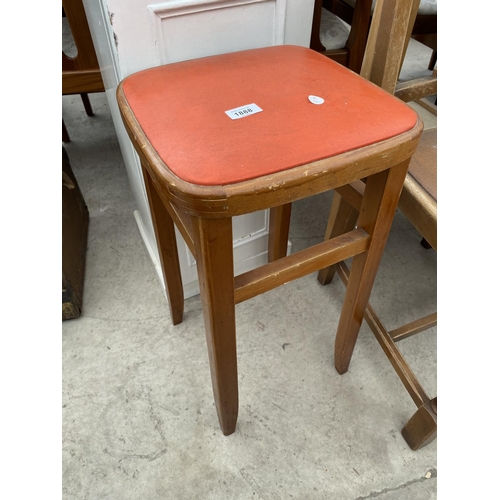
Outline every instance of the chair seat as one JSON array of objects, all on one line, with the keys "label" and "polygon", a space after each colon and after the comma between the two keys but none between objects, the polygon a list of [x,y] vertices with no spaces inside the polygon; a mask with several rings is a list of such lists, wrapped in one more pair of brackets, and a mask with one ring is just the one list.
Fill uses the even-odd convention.
[{"label": "chair seat", "polygon": [[[394,137],[413,128],[417,122],[417,114],[405,104],[347,69],[310,49],[296,46],[277,46],[209,57],[162,66],[142,71],[126,78],[122,86],[124,95],[138,125],[158,156],[174,175],[189,183],[208,186],[233,184],[278,172],[350,151]],[[224,112],[254,103],[261,108],[262,112],[234,120]],[[308,98],[311,94],[325,99],[323,104],[312,104]]]},{"label": "chair seat", "polygon": [[[437,0],[421,0],[418,11],[418,15],[437,15]],[[344,0],[344,2],[354,8],[356,0]],[[372,13],[373,13],[375,5],[376,0],[372,0]]]},{"label": "chair seat", "polygon": [[320,41],[326,50],[335,50],[344,48],[348,39],[350,30],[350,26],[337,16],[325,8],[321,8],[320,35]]}]

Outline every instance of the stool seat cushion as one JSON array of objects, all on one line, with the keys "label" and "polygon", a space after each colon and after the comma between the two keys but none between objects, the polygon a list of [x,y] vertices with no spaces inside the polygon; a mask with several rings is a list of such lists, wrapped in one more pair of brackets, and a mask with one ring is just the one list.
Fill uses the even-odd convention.
[{"label": "stool seat cushion", "polygon": [[[417,122],[417,114],[408,106],[388,93],[337,63],[310,49],[296,46],[276,46],[214,56],[156,67],[133,74],[124,80],[122,86],[127,103],[144,134],[161,159],[172,173],[187,182],[200,185],[228,185],[271,174],[333,156],[394,137],[413,128]],[[255,103],[263,111],[233,120],[224,112],[230,110]],[[324,99],[324,104],[312,104],[309,99],[310,94]]]}]

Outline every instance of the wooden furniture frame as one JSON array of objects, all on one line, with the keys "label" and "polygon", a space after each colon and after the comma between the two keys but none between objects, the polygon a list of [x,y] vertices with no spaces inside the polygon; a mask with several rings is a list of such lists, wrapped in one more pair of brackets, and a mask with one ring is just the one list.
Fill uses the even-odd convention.
[{"label": "wooden furniture frame", "polygon": [[[84,105],[85,110],[88,116],[93,116],[93,112],[89,98],[88,93],[104,92],[105,89],[86,16],[82,0],[62,0],[63,10],[70,26],[78,54],[74,57],[69,57],[62,50],[62,95],[80,94]],[[62,126],[63,134],[63,142],[70,142],[70,137],[63,120]]]},{"label": "wooden furniture frame", "polygon": [[[428,67],[430,70],[434,69],[437,59],[437,14],[418,14],[419,2],[415,7],[415,20],[411,32],[409,32],[409,36],[432,49],[433,53]],[[355,25],[359,0],[356,1],[354,8],[343,0],[323,0],[323,4],[348,24]],[[371,0],[369,0],[368,18],[366,27],[367,31],[372,20],[371,9]]]},{"label": "wooden furniture frame", "polygon": [[[174,227],[178,228],[197,261],[197,265],[214,396],[221,430],[225,436],[235,432],[238,410],[238,389],[235,314],[236,304],[349,257],[353,257],[353,269],[339,323],[337,341],[345,358],[349,360],[360,325],[395,211],[410,159],[417,146],[423,126],[418,116],[413,128],[388,139],[326,158],[270,174],[226,185],[203,185],[187,182],[173,173],[152,145],[128,102],[122,81],[117,90],[117,100],[126,130],[141,160],[166,286],[172,321],[175,325],[182,321],[184,302]],[[235,277],[233,273],[232,217],[285,204],[353,182],[361,178],[366,180],[358,227],[327,241]],[[286,47],[274,47],[266,50],[281,51]]]},{"label": "wooden furniture frame", "polygon": [[[437,93],[437,75],[399,84],[397,79],[419,2],[414,0],[379,0],[374,13],[374,19],[367,46],[367,54],[360,74],[407,102]],[[387,356],[417,407],[416,412],[402,430],[403,437],[414,451],[435,440],[437,434],[437,399],[429,397],[397,347],[397,342],[435,326],[437,322],[437,312],[418,319],[391,331],[387,330],[369,302],[364,313],[364,318]],[[417,179],[421,167],[432,170],[437,168],[436,146],[437,141],[436,128],[424,131],[418,147],[412,158],[398,206],[433,249],[437,251],[437,202]],[[354,228],[358,220],[365,185],[361,180],[337,189],[331,209],[325,240]],[[322,285],[330,283],[336,271],[346,285],[349,279],[349,271],[344,262],[319,271],[318,279]],[[339,373],[344,373],[349,366],[340,357],[336,366]],[[427,105],[428,109],[432,111],[434,107]]]},{"label": "wooden furniture frame", "polygon": [[[359,0],[350,19],[351,29],[345,47],[340,49],[330,50],[326,50],[320,40],[321,11],[325,3],[323,0],[315,0],[314,7],[311,35],[310,48],[317,51],[357,73],[360,71],[367,40],[371,14],[371,0]],[[334,12],[333,4],[339,0],[334,0],[334,2],[327,3],[325,7],[332,12]]]}]

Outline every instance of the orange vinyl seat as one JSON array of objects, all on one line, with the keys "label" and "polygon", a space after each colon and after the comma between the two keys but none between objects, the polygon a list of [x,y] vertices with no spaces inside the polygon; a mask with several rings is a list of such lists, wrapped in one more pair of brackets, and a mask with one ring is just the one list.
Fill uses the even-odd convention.
[{"label": "orange vinyl seat", "polygon": [[[413,110],[366,80],[359,78],[340,64],[332,64],[328,59],[314,51],[299,46],[279,46],[215,56],[148,69],[126,78],[123,83],[123,93],[143,132],[161,159],[176,176],[190,183],[202,185],[227,185],[267,175],[333,156],[393,137],[414,127],[418,117]],[[224,111],[256,103],[263,111],[239,120],[231,120]],[[309,95],[320,96],[325,102],[318,106],[309,101]]]},{"label": "orange vinyl seat", "polygon": [[[337,371],[346,371],[411,158],[422,132],[422,123],[414,111],[398,99],[335,62],[310,49],[294,46],[277,46],[209,57],[149,69],[127,77],[117,89],[118,103],[126,129],[141,160],[166,286],[172,321],[175,325],[183,320],[183,291],[174,228],[174,222],[196,259],[215,402],[222,432],[227,435],[235,431],[238,412],[238,387],[235,316],[235,304],[353,256],[352,270],[338,327],[335,352]],[[235,277],[233,267],[232,217],[264,209],[272,209],[358,180],[367,179],[357,229]],[[248,111],[241,114],[225,113],[241,107]]]}]

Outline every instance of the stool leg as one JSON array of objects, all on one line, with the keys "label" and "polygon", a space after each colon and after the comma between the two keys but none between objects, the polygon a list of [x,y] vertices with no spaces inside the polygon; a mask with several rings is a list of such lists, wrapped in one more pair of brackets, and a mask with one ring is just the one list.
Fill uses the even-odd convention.
[{"label": "stool leg", "polygon": [[290,203],[281,206],[270,208],[269,230],[268,249],[268,262],[272,262],[281,258],[285,257],[287,253],[289,230],[291,215],[292,204]]},{"label": "stool leg", "polygon": [[408,160],[401,164],[372,176],[368,178],[358,221],[358,227],[363,229],[371,235],[370,247],[366,251],[354,257],[347,287],[335,342],[335,366],[340,375],[347,371],[357,338],[385,244],[390,230],[409,162]]},{"label": "stool leg", "polygon": [[184,297],[176,239],[174,223],[157,192],[150,176],[144,166],[142,169],[148,197],[151,214],[163,272],[172,323],[176,325],[182,322],[184,307]]},{"label": "stool leg", "polygon": [[[334,237],[345,233],[355,228],[359,213],[339,194],[335,192],[331,208],[325,236],[325,241]],[[327,285],[332,281],[335,271],[335,266],[333,265],[319,271],[317,280],[323,285]]]},{"label": "stool leg", "polygon": [[203,311],[213,390],[220,426],[224,435],[232,434],[235,429],[238,412],[238,387],[235,316],[232,225],[231,218],[215,219],[206,219],[193,217],[193,237],[196,251],[197,267]]}]

